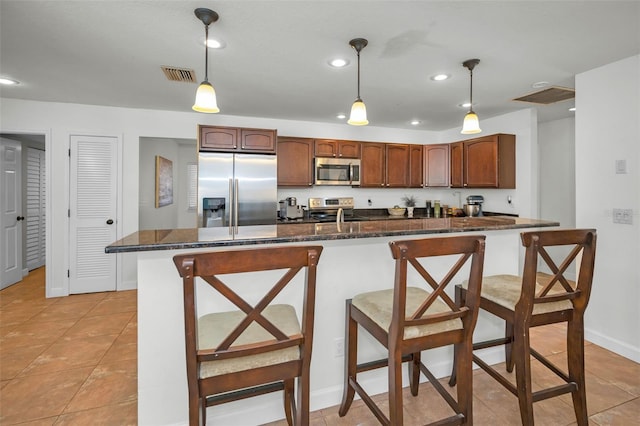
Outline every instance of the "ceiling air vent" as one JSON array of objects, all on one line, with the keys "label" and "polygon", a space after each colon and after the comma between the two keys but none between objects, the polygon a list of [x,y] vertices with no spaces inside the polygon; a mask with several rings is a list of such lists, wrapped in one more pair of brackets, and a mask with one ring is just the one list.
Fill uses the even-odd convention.
[{"label": "ceiling air vent", "polygon": [[168,80],[173,81],[187,82],[192,83],[196,83],[195,75],[195,71],[192,69],[180,68],[176,67],[162,66],[161,68]]},{"label": "ceiling air vent", "polygon": [[557,86],[551,86],[539,91],[518,98],[512,99],[515,101],[519,101],[545,105],[567,100],[575,98],[575,89]]}]

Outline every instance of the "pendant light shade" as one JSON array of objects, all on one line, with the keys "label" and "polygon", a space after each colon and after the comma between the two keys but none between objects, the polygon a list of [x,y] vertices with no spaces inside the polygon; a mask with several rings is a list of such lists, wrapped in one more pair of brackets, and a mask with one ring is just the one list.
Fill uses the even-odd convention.
[{"label": "pendant light shade", "polygon": [[479,125],[479,120],[477,114],[473,110],[473,70],[475,66],[479,64],[480,60],[478,59],[470,59],[463,62],[463,66],[470,70],[470,90],[469,111],[464,118],[463,127],[460,134],[474,134],[482,132]]},{"label": "pendant light shade", "polygon": [[360,52],[368,43],[367,39],[359,38],[350,40],[349,44],[356,50],[358,59],[357,90],[357,97],[352,106],[349,120],[347,122],[351,125],[360,126],[367,125],[368,123],[365,104],[360,97]]},{"label": "pendant light shade", "polygon": [[197,18],[201,20],[205,26],[205,78],[204,80],[197,89],[195,102],[192,108],[194,111],[206,113],[216,113],[220,111],[217,105],[217,100],[215,90],[208,80],[208,47],[207,43],[208,37],[208,29],[210,24],[218,20],[219,17],[217,13],[207,8],[197,8],[194,12]]}]

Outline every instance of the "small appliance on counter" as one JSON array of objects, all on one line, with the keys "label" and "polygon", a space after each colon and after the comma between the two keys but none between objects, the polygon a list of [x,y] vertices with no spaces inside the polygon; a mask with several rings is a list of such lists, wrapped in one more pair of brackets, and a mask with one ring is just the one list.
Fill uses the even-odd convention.
[{"label": "small appliance on counter", "polygon": [[288,197],[284,200],[279,200],[279,215],[280,219],[296,219],[304,217],[304,211],[303,206],[297,204],[297,199],[294,197]]},{"label": "small appliance on counter", "polygon": [[466,215],[475,217],[479,216],[483,216],[482,207],[484,200],[483,196],[479,195],[471,195],[466,198],[467,204],[465,204],[463,208]]}]

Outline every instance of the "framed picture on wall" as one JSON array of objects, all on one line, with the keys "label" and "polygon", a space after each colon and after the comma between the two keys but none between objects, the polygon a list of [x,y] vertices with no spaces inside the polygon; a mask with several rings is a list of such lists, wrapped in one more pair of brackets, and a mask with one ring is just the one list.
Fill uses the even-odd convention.
[{"label": "framed picture on wall", "polygon": [[173,202],[173,182],[172,161],[160,156],[156,156],[155,183],[155,207],[157,208],[172,204]]}]

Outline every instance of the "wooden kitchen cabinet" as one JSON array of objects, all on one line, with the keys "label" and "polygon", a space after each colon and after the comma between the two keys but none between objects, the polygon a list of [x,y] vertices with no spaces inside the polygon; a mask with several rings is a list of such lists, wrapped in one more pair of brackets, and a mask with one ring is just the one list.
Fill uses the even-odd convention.
[{"label": "wooden kitchen cabinet", "polygon": [[279,137],[277,143],[277,176],[278,186],[293,187],[312,186],[314,182],[313,160],[314,152],[314,139],[297,138]]},{"label": "wooden kitchen cabinet", "polygon": [[375,143],[366,142],[361,144],[361,179],[360,187],[409,187],[410,175],[410,154],[409,145],[405,144],[397,144]]},{"label": "wooden kitchen cabinet", "polygon": [[515,189],[515,170],[516,166],[515,149],[515,135],[505,134],[496,134],[450,144],[451,187],[488,188],[500,188]]},{"label": "wooden kitchen cabinet", "polygon": [[409,159],[410,163],[409,176],[409,187],[415,188],[419,188],[424,186],[425,181],[424,180],[424,158],[423,153],[424,149],[422,145],[409,145]]},{"label": "wooden kitchen cabinet", "polygon": [[314,153],[316,157],[347,158],[360,158],[361,152],[361,145],[359,141],[339,140],[315,139]]},{"label": "wooden kitchen cabinet", "polygon": [[410,146],[405,144],[394,144],[390,143],[386,145],[386,187],[400,187],[404,188],[409,187],[410,169]]},{"label": "wooden kitchen cabinet", "polygon": [[449,156],[449,152],[450,148],[449,144],[438,144],[434,145],[424,145],[424,152],[425,178],[424,187],[449,187],[449,167],[450,163]]},{"label": "wooden kitchen cabinet", "polygon": [[360,187],[384,187],[386,183],[385,178],[385,160],[386,156],[385,151],[386,144],[382,143],[377,143],[365,142],[361,144],[361,166]]},{"label": "wooden kitchen cabinet", "polygon": [[268,154],[275,154],[277,134],[276,130],[268,129],[237,128],[232,127],[212,126],[198,125],[198,145],[200,151],[227,152],[261,153]]}]

